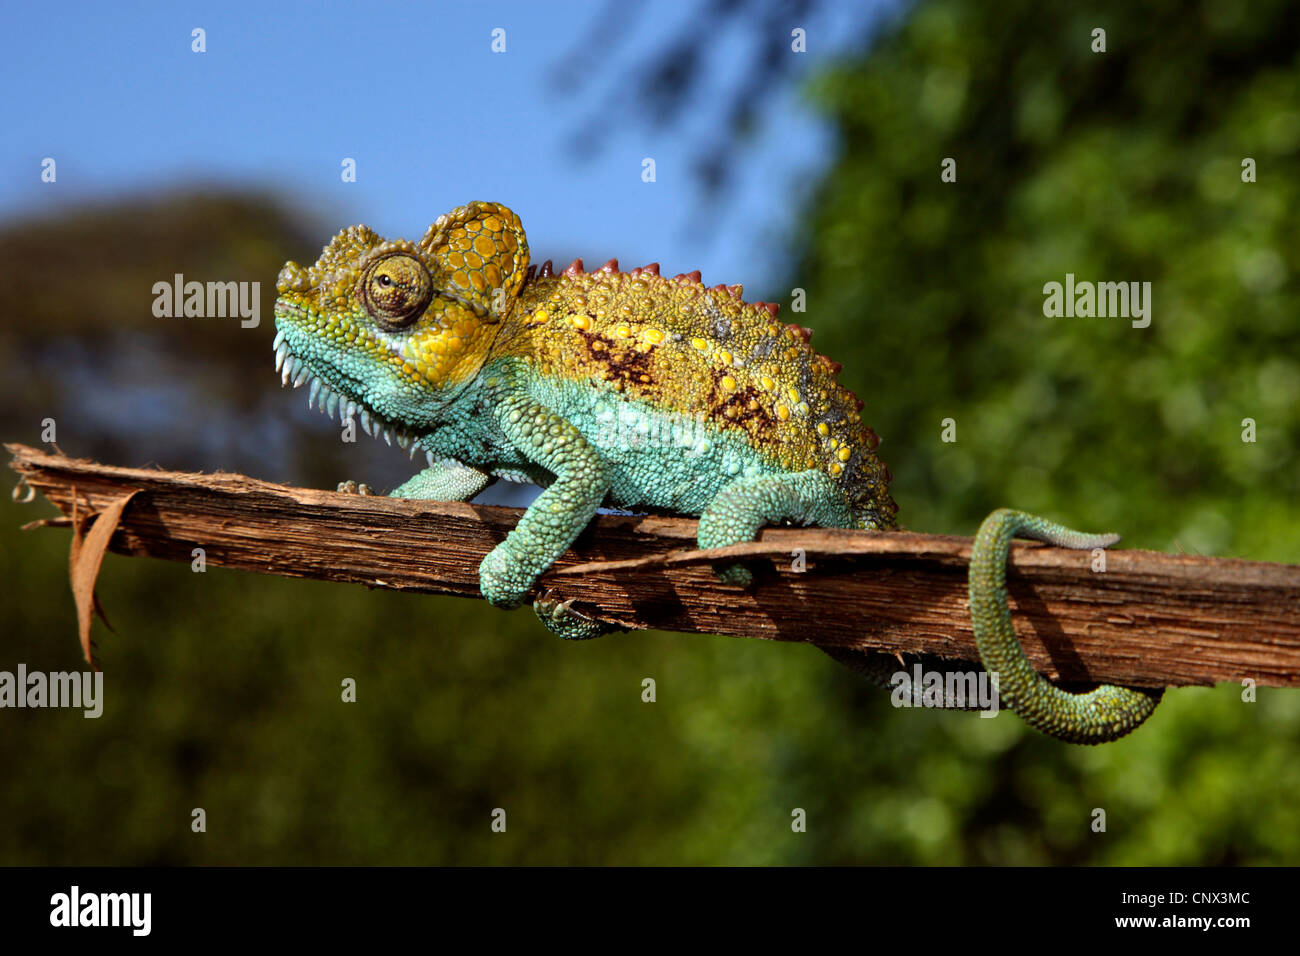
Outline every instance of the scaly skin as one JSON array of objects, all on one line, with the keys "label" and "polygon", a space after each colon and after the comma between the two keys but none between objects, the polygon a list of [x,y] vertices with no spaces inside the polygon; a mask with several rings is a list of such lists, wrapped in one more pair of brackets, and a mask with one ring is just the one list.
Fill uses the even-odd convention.
[{"label": "scaly skin", "polygon": [[1085,535],[1031,514],[1000,508],[985,519],[975,538],[969,570],[969,591],[973,630],[985,669],[998,675],[998,690],[1002,702],[1041,732],[1075,743],[1094,744],[1119,739],[1140,725],[1152,714],[1163,692],[1104,685],[1086,693],[1072,694],[1052,685],[1033,669],[1015,636],[1005,588],[1007,554],[1012,538],[1017,536],[1075,549],[1105,548],[1119,541],[1118,535]]},{"label": "scaly skin", "polygon": [[[602,504],[697,515],[702,549],[749,541],[767,523],[794,522],[841,528],[888,529],[896,525],[888,470],[875,454],[878,438],[859,416],[863,404],[835,381],[839,365],[812,351],[809,330],[776,321],[777,305],[743,302],[741,286],[705,288],[696,273],[661,278],[657,264],[621,273],[615,260],[588,274],[579,259],[557,276],[548,261],[538,271],[529,265],[527,241],[517,215],[499,204],[476,202],[441,217],[418,243],[383,239],[361,225],[338,233],[311,268],[287,262],[276,285],[277,367],[296,386],[311,382],[311,402],[344,419],[358,414],[363,430],[425,453],[429,466],[393,492],[397,497],[468,500],[497,478],[535,482],[545,489],[510,533],[480,564],[481,591],[489,603],[510,609],[529,597],[539,576],[567,549]],[[1124,735],[1149,715],[1127,689],[1106,687],[1079,697],[1059,691],[1030,669],[1012,629],[1003,586],[1007,542],[1018,529],[1033,536],[1074,534],[1037,518],[1002,515],[973,557],[970,580],[976,631],[985,665],[1003,671],[1003,699],[1034,726],[1063,739],[1094,743]],[[532,603],[546,627],[569,640],[599,636],[606,627],[541,594]],[[897,666],[889,656],[835,652],[831,656],[885,683]],[[745,586],[751,571],[737,564],[718,572],[726,582]]]}]

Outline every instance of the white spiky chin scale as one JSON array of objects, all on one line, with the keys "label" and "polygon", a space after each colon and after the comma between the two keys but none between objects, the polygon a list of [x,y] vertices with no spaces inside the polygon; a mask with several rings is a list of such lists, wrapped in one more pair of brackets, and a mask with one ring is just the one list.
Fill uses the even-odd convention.
[{"label": "white spiky chin scale", "polygon": [[342,388],[332,386],[314,370],[307,361],[291,349],[290,338],[281,322],[282,315],[277,308],[276,318],[277,332],[272,345],[275,356],[275,368],[281,375],[282,387],[292,385],[293,389],[309,385],[308,408],[315,407],[332,418],[337,415],[341,424],[346,424],[349,419],[356,419],[362,431],[374,438],[382,438],[390,445],[394,444],[407,451],[412,459],[418,451],[425,451],[428,464],[432,467],[438,464],[432,452],[422,447],[419,435],[410,429],[381,415]]}]

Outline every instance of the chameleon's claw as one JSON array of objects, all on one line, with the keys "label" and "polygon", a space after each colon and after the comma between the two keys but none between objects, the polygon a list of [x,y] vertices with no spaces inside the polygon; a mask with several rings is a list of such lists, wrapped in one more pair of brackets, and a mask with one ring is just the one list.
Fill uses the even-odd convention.
[{"label": "chameleon's claw", "polygon": [[560,637],[567,640],[587,640],[602,636],[615,628],[600,621],[592,619],[571,610],[575,598],[556,602],[548,592],[535,599],[533,606],[538,618],[547,628]]},{"label": "chameleon's claw", "polygon": [[342,493],[369,496],[374,494],[367,484],[348,480],[349,481],[340,482],[337,487],[337,492]]}]

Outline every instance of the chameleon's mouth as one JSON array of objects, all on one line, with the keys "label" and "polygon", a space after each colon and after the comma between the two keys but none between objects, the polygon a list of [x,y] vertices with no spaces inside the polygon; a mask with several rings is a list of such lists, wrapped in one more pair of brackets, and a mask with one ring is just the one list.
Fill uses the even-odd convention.
[{"label": "chameleon's mouth", "polygon": [[[272,346],[276,359],[276,371],[281,373],[282,387],[290,384],[294,388],[310,385],[308,407],[313,407],[333,418],[337,415],[342,425],[355,418],[358,422],[362,431],[373,438],[383,438],[387,444],[407,450],[413,459],[417,451],[423,450],[418,436],[402,426],[386,418],[346,393],[343,389],[333,386],[316,372],[306,360],[291,351],[284,330],[278,330]],[[425,451],[430,466],[436,465],[431,451]]]}]

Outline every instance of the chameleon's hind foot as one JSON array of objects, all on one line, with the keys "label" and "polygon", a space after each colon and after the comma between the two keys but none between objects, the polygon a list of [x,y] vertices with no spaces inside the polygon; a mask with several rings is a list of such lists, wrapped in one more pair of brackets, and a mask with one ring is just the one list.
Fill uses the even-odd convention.
[{"label": "chameleon's hind foot", "polygon": [[336,490],[340,493],[354,494],[366,496],[370,496],[374,494],[367,484],[349,480],[339,483]]},{"label": "chameleon's hind foot", "polygon": [[1040,731],[1069,742],[1089,744],[1108,742],[1124,736],[1142,724],[1153,712],[1164,691],[1102,685],[1089,692],[1074,694],[1052,685],[1035,670],[1026,657],[1014,631],[1005,586],[1007,556],[1012,538],[1018,536],[1075,549],[1103,548],[1118,542],[1118,535],[1086,535],[1038,517],[1009,509],[998,509],[984,520],[974,542],[969,572],[970,607],[975,638],[985,670],[998,675],[998,689],[1002,703]]},{"label": "chameleon's hind foot", "polygon": [[539,619],[551,632],[566,640],[587,640],[599,637],[617,629],[598,620],[591,619],[572,610],[573,599],[558,602],[547,592],[534,601],[533,608]]},{"label": "chameleon's hind foot", "polygon": [[[740,477],[728,484],[702,512],[698,527],[698,542],[701,549],[712,549],[755,540],[761,526],[786,520],[825,527],[850,527],[854,523],[842,495],[829,477],[819,469],[789,474]],[[716,568],[716,574],[724,583],[741,587],[748,587],[753,580],[752,571],[739,563]]]}]

